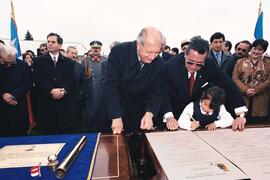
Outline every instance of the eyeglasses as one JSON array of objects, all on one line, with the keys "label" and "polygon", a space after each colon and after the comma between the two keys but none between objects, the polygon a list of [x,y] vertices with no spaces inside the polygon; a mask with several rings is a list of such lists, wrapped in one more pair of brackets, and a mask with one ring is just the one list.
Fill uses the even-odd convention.
[{"label": "eyeglasses", "polygon": [[186,63],[190,65],[194,65],[194,64],[198,67],[202,68],[205,64],[206,63],[198,63],[192,60],[190,60],[186,59]]},{"label": "eyeglasses", "polygon": [[240,51],[245,53],[249,50],[246,49],[243,49],[239,47],[235,50]]},{"label": "eyeglasses", "polygon": [[0,61],[0,64],[5,67],[13,66],[18,62],[14,61],[9,62],[1,61]]}]

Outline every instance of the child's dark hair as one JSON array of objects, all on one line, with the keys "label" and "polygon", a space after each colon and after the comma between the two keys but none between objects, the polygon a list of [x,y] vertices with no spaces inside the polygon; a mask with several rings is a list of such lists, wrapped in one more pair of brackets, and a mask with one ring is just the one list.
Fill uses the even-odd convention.
[{"label": "child's dark hair", "polygon": [[214,87],[210,87],[209,89],[205,90],[201,98],[201,100],[206,99],[207,99],[211,100],[210,104],[210,108],[214,110],[215,111],[219,112],[220,108],[221,105],[225,103],[225,91],[223,89],[216,86],[212,86]]}]

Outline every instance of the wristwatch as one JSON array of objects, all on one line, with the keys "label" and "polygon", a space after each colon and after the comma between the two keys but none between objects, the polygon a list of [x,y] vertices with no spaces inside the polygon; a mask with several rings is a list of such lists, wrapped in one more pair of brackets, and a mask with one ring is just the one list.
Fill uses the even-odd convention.
[{"label": "wristwatch", "polygon": [[237,117],[244,118],[245,117],[245,113],[240,113],[242,114],[237,115]]}]

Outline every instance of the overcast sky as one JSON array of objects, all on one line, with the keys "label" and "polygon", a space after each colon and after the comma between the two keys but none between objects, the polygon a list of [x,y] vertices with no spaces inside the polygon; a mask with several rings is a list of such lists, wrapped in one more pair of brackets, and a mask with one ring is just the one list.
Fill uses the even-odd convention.
[{"label": "overcast sky", "polygon": [[[234,44],[239,41],[246,39],[251,41],[255,40],[253,34],[258,14],[259,0],[162,0],[94,0],[13,0],[14,5],[19,38],[23,39],[27,30],[32,34],[35,40],[46,40],[47,33],[55,32],[61,35],[66,42],[82,42],[89,49],[89,42],[96,39],[103,42],[103,49],[107,54],[109,51],[109,46],[111,42],[117,40],[122,42],[125,41],[135,40],[138,33],[144,26],[154,26],[160,29],[167,38],[167,44],[173,47],[179,47],[180,43],[183,39],[190,38],[195,35],[199,35],[208,40],[213,33],[219,31],[224,33],[227,40],[230,40]],[[0,38],[10,38],[10,0],[0,0]],[[264,38],[270,41],[270,0],[263,0],[262,8],[264,12]]]}]

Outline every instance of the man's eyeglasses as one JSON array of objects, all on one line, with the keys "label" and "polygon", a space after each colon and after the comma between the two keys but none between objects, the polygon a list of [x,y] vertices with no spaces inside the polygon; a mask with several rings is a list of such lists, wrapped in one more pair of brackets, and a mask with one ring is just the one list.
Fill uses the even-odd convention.
[{"label": "man's eyeglasses", "polygon": [[237,51],[239,51],[240,53],[240,51],[244,53],[245,53],[249,50],[245,49],[243,49],[239,47],[238,49],[237,47]]},{"label": "man's eyeglasses", "polygon": [[0,60],[0,64],[5,67],[7,67],[14,66],[16,63],[16,61],[9,62],[1,61]]},{"label": "man's eyeglasses", "polygon": [[191,60],[187,60],[186,58],[186,63],[190,65],[194,65],[194,64],[198,67],[202,68],[203,67],[205,63],[198,63]]}]

